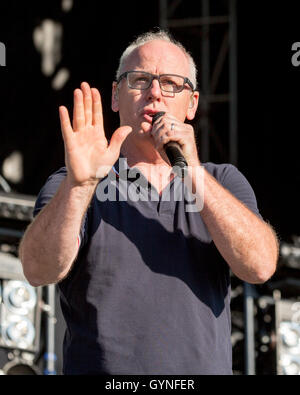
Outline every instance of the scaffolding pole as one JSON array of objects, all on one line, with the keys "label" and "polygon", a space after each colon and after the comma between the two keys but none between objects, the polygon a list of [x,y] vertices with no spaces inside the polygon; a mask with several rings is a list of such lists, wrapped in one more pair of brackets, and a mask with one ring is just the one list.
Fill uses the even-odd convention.
[{"label": "scaffolding pole", "polygon": [[238,95],[237,80],[238,76],[237,63],[237,9],[236,0],[229,0],[230,23],[229,26],[229,39],[230,43],[229,50],[229,76],[230,96],[230,100],[229,133],[229,156],[230,162],[237,167],[238,161]]},{"label": "scaffolding pole", "polygon": [[[201,28],[202,36],[199,42],[199,49],[201,53],[200,59],[194,59],[201,70],[200,93],[200,100],[199,105],[201,112],[201,118],[197,126],[200,130],[201,142],[200,151],[201,161],[205,162],[211,160],[210,130],[213,121],[210,113],[213,105],[217,103],[226,103],[229,105],[228,116],[228,136],[227,141],[229,154],[227,160],[231,163],[237,166],[238,162],[238,119],[237,96],[238,92],[237,75],[237,7],[236,0],[227,0],[227,15],[211,15],[210,6],[210,0],[202,0],[199,7],[199,16],[195,15],[182,18],[173,17],[177,7],[182,3],[182,0],[160,0],[159,14],[160,27],[166,29],[174,30],[177,28],[188,30],[197,27]],[[216,25],[223,25],[229,29],[224,33],[224,38],[215,65],[210,55],[211,41],[213,33],[210,28]],[[228,83],[228,92],[217,93],[216,89],[227,55],[229,68]]]},{"label": "scaffolding pole", "polygon": [[[202,0],[199,8],[200,16],[195,15],[182,18],[173,18],[174,12],[182,0],[175,0],[171,2],[166,0],[160,0],[160,27],[167,29],[185,28],[186,30],[197,27],[201,27],[202,36],[198,46],[201,51],[200,61],[198,59],[198,65],[201,69],[200,98],[201,119],[198,124],[200,128],[201,138],[201,147],[200,149],[201,161],[205,162],[210,160],[210,129],[212,129],[212,122],[210,111],[213,104],[218,103],[229,103],[228,118],[228,159],[230,163],[236,166],[238,165],[238,77],[237,54],[237,0],[227,0],[228,15],[210,15],[210,0]],[[244,308],[245,330],[245,374],[250,375],[255,375],[255,339],[254,316],[254,289],[250,284],[244,283]],[[210,28],[212,25],[227,24],[228,29],[225,33],[215,64],[214,69],[210,53],[211,41],[213,33]],[[216,93],[218,82],[228,54],[228,92]]]},{"label": "scaffolding pole", "polygon": [[[201,160],[205,162],[209,161],[210,151],[209,126],[209,108],[210,104],[208,99],[210,94],[210,42],[209,38],[210,28],[209,23],[205,23],[202,28],[203,36],[201,42],[202,49],[201,64],[201,83],[202,99],[200,102],[202,112],[202,116],[200,121],[201,141]],[[208,22],[209,18],[209,0],[202,0],[202,11],[203,19]]]}]

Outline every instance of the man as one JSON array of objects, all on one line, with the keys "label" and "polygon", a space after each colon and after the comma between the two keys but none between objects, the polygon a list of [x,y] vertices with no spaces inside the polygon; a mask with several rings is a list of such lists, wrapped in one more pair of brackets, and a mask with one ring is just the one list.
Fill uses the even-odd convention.
[{"label": "man", "polygon": [[[66,108],[62,106],[59,110],[65,149],[66,167],[51,176],[38,197],[35,212],[37,216],[24,235],[20,248],[20,255],[25,275],[33,287],[57,282],[61,292],[61,303],[67,326],[64,344],[64,374],[231,374],[230,311],[230,270],[241,279],[250,283],[264,283],[275,271],[278,253],[277,239],[271,228],[259,215],[254,194],[248,182],[234,166],[203,163],[198,157],[193,128],[184,121],[194,119],[200,94],[196,91],[196,68],[191,57],[183,47],[163,31],[144,34],[128,47],[122,56],[112,92],[112,109],[120,115],[120,127],[113,134],[109,143],[105,139],[100,93],[86,83],[74,91],[74,105],[72,126]],[[174,175],[163,146],[171,140],[178,143],[188,164],[188,171],[185,178]],[[115,199],[104,198],[106,190],[113,187],[117,192]],[[190,196],[196,201],[196,210],[187,210]],[[129,191],[133,186],[144,198],[137,199]],[[154,123],[152,117],[159,111],[165,112]],[[120,153],[126,164],[118,161]],[[124,199],[124,185],[128,193]]]}]

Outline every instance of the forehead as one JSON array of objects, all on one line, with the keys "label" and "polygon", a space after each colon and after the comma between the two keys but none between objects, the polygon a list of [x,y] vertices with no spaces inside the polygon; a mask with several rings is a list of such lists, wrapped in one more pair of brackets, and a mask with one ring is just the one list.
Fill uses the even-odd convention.
[{"label": "forehead", "polygon": [[175,45],[175,44],[160,40],[156,40],[147,43],[135,49],[129,56],[125,64],[126,70],[140,69],[146,71],[158,74],[167,73],[171,73],[185,75],[189,75],[189,63],[187,57],[181,49]]}]

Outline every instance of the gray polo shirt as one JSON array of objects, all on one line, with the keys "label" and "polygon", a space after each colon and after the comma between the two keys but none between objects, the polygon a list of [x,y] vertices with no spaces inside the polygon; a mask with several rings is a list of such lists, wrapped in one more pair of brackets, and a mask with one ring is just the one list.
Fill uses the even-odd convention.
[{"label": "gray polo shirt", "polygon": [[[78,256],[68,276],[59,283],[62,309],[67,325],[64,343],[64,374],[158,374],[167,375],[232,374],[230,299],[230,279],[229,268],[215,246],[199,212],[189,209],[192,197],[187,195],[183,182],[176,176],[160,196],[146,180],[133,169],[118,169],[117,163],[109,176],[100,182],[82,223]],[[205,163],[204,167],[226,188],[254,212],[259,215],[253,190],[243,175],[233,165]],[[66,169],[62,168],[50,177],[41,191],[36,202],[35,215],[52,198],[66,173]]]}]

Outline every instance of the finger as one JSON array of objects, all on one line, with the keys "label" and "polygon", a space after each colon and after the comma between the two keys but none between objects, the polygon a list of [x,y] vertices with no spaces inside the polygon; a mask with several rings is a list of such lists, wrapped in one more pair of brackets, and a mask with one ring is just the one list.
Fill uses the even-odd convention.
[{"label": "finger", "polygon": [[162,149],[165,144],[169,141],[169,137],[164,133],[157,133],[154,138],[155,144],[156,149]]},{"label": "finger", "polygon": [[155,123],[152,127],[151,132],[150,132],[153,138],[156,139],[158,138],[161,133],[165,132],[165,128],[166,129],[164,124],[162,123]]},{"label": "finger", "polygon": [[179,132],[174,130],[176,129],[171,130],[171,124],[169,125],[161,124],[160,126],[153,128],[153,132],[152,130],[151,133],[154,139],[156,149],[160,149],[166,144],[171,141],[173,141],[177,142],[181,141],[182,135],[182,133],[177,133]]},{"label": "finger", "polygon": [[84,111],[83,94],[81,90],[79,89],[75,89],[74,94],[74,99],[73,120],[73,126],[74,132],[84,128],[85,126],[85,116]]},{"label": "finger", "polygon": [[149,130],[149,132],[154,141],[154,144],[156,148],[157,142],[157,133],[158,133],[157,129],[157,125],[155,122],[153,125],[149,125],[151,126]]},{"label": "finger", "polygon": [[154,131],[159,129],[164,125],[165,121],[163,117],[165,116],[163,116],[159,118],[153,123],[152,124],[152,130]]},{"label": "finger", "polygon": [[146,133],[151,131],[152,127],[151,123],[150,125],[149,122],[142,122],[141,125],[141,133]]},{"label": "finger", "polygon": [[88,83],[84,82],[81,85],[81,89],[83,93],[83,101],[84,107],[85,121],[86,125],[91,125],[92,123],[92,96],[90,87]]},{"label": "finger", "polygon": [[98,89],[94,88],[91,89],[92,97],[92,122],[94,126],[100,126],[104,134],[103,125],[103,117],[102,106],[101,97],[99,92]]},{"label": "finger", "polygon": [[59,109],[59,114],[61,127],[63,138],[66,144],[68,144],[73,135],[73,131],[70,120],[68,111],[66,107],[62,106],[60,106]]}]

